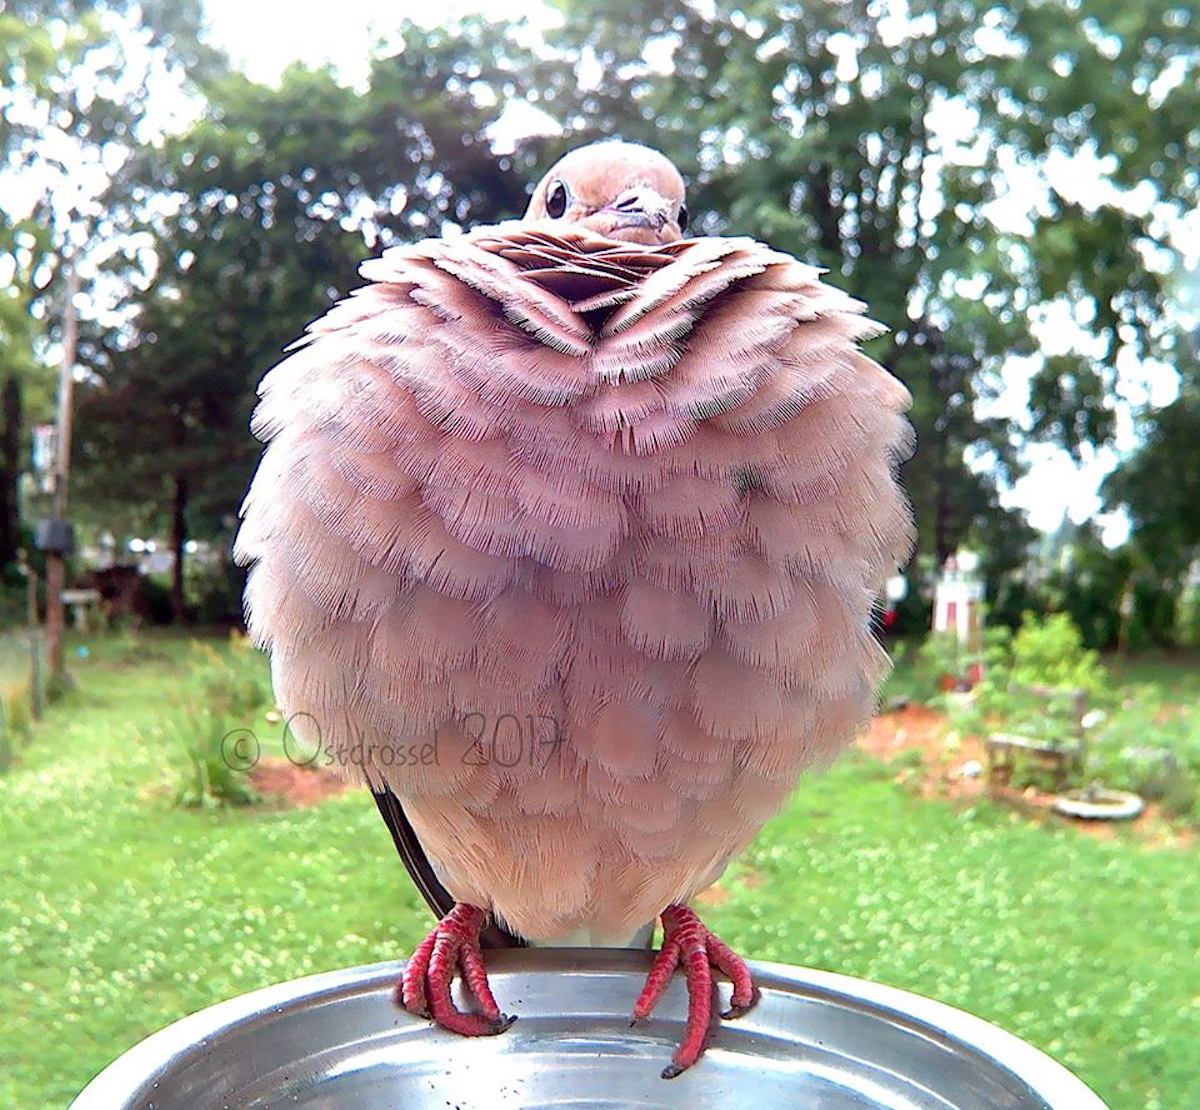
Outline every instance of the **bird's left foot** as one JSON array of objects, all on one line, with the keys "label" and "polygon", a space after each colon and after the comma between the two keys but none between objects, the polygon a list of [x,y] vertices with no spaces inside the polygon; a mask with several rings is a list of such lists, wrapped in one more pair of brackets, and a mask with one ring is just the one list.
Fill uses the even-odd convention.
[{"label": "bird's left foot", "polygon": [[729,1019],[741,1016],[757,1003],[759,995],[745,962],[705,926],[689,907],[676,905],[668,907],[661,916],[664,930],[663,945],[652,966],[643,989],[635,1004],[633,1018],[635,1022],[648,1016],[668,984],[676,967],[683,965],[688,993],[688,1015],[683,1039],[673,1055],[672,1062],[661,1074],[664,1079],[674,1078],[695,1063],[703,1054],[712,1016],[713,967],[723,972],[733,983],[730,1007],[719,1016]]},{"label": "bird's left foot", "polygon": [[[516,1018],[501,1014],[489,985],[480,945],[480,932],[486,921],[486,912],[477,906],[459,903],[440,921],[412,955],[394,992],[394,1001],[400,1006],[417,1015],[431,1018],[440,1026],[465,1036],[495,1035],[507,1029]],[[450,986],[456,969],[460,969],[464,983],[479,1005],[481,1013],[464,1013],[455,1007],[450,994]]]}]

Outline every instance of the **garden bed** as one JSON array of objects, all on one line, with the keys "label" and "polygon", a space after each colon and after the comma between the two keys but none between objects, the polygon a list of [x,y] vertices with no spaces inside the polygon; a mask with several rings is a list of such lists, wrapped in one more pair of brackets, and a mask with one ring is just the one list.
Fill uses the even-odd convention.
[{"label": "garden bed", "polygon": [[[984,741],[976,737],[956,735],[946,714],[926,706],[913,705],[879,714],[858,740],[858,748],[896,767],[895,780],[925,797],[970,802],[986,796],[1008,805],[1023,815],[1066,825],[1085,835],[1108,840],[1128,829],[1138,840],[1156,847],[1182,847],[1196,843],[1196,830],[1166,818],[1157,804],[1151,802],[1137,818],[1122,822],[1120,831],[1110,822],[1086,821],[1055,812],[1053,808],[1057,794],[1031,786],[1019,787],[987,784],[986,777],[986,754]],[[973,765],[979,768],[979,774],[966,775],[962,772]]]}]

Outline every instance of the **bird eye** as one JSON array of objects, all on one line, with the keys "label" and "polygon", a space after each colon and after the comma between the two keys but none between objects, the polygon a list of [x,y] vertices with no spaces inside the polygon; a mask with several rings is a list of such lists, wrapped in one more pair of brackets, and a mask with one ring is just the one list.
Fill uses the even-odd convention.
[{"label": "bird eye", "polygon": [[688,225],[689,215],[686,204],[681,203],[679,209],[677,219],[678,226],[681,233],[685,231]]},{"label": "bird eye", "polygon": [[548,191],[546,201],[546,208],[548,215],[552,218],[560,218],[565,212],[568,205],[568,190],[564,182],[556,180],[551,185]]}]

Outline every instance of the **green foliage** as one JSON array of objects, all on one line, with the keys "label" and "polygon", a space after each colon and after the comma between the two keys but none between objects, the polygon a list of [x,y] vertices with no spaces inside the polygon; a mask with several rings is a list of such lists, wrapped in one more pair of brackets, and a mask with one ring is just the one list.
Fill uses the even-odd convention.
[{"label": "green foliage", "polygon": [[[19,0],[0,13],[0,84],[50,119],[53,142],[16,112],[0,111],[0,159],[13,172],[33,168],[50,183],[73,179],[49,154],[74,145],[86,165],[125,160],[92,230],[106,252],[102,270],[127,290],[120,329],[85,320],[80,350],[92,373],[81,386],[76,503],[97,524],[224,542],[259,449],[246,430],[255,383],[304,324],[357,282],[356,262],[385,245],[520,213],[527,183],[564,147],[616,134],[661,145],[687,172],[695,227],[702,233],[749,233],[825,266],[892,330],[870,350],[909,385],[921,450],[905,468],[925,556],[942,558],[966,539],[979,546],[998,617],[1013,622],[1036,599],[1013,572],[1025,558],[1033,535],[999,500],[996,481],[1017,475],[1025,442],[1053,441],[1078,455],[1111,439],[1121,356],[1163,359],[1182,374],[1180,400],[1146,421],[1145,444],[1105,489],[1110,503],[1127,505],[1136,522],[1137,605],[1123,644],[1169,640],[1183,573],[1196,554],[1196,364],[1169,311],[1171,249],[1160,228],[1198,203],[1195,19],[1175,0],[1152,0],[1133,9],[1109,0],[1021,0],[1005,5],[914,0],[899,21],[885,4],[634,3],[562,1],[563,22],[536,57],[516,25],[473,18],[433,30],[405,23],[398,55],[374,60],[364,89],[343,88],[329,69],[289,68],[276,89],[249,82],[202,42],[199,0],[174,4]],[[16,264],[0,308],[0,350],[38,417],[51,398],[36,356],[55,332],[60,249],[74,218],[55,211],[48,191],[28,214],[0,211],[0,250]],[[1121,637],[1114,592],[1100,582],[1122,571],[1115,563],[1065,583],[1059,601],[1094,647]],[[197,99],[198,117],[184,134],[141,143],[154,69],[174,73]],[[562,136],[524,141],[513,154],[492,154],[491,130],[512,101],[532,103],[562,123]],[[1068,306],[1086,337],[1068,353],[1038,353],[1028,323],[1053,304]],[[1011,354],[1031,358],[1029,421],[1015,422],[988,409],[1005,388],[998,371]],[[1086,151],[1103,183],[1083,204],[1051,165]],[[1051,184],[1025,217],[997,218],[1009,193],[1036,176]],[[157,264],[148,268],[123,235],[151,245]],[[647,63],[646,44],[669,49],[670,66]],[[214,589],[202,597],[204,615],[216,615],[223,596]],[[916,590],[904,607],[903,628],[922,606]],[[149,53],[125,50],[131,37],[150,45]],[[942,133],[957,118],[964,135]]]},{"label": "green foliage", "polygon": [[163,576],[149,575],[142,578],[140,588],[149,620],[155,625],[164,625],[170,623],[173,617],[173,610],[170,584]]},{"label": "green foliage", "polygon": [[189,559],[186,565],[185,582],[185,594],[191,619],[198,625],[237,624],[242,619],[245,578],[243,570],[234,566],[227,557],[214,561],[202,562],[196,559]]},{"label": "green foliage", "polygon": [[1200,584],[1188,587],[1179,598],[1176,631],[1178,642],[1181,646],[1192,647],[1200,647]]},{"label": "green foliage", "polygon": [[[956,729],[980,737],[993,733],[1015,734],[1055,748],[1080,740],[1075,691],[1085,693],[1087,711],[1098,710],[1083,732],[1086,755],[1084,778],[1112,788],[1136,791],[1153,800],[1161,800],[1168,815],[1186,818],[1196,812],[1196,797],[1200,784],[1200,718],[1194,681],[1168,689],[1160,681],[1130,681],[1117,688],[1096,653],[1084,647],[1079,630],[1065,613],[1041,617],[1028,613],[1015,636],[1003,627],[987,629],[984,675],[969,701],[947,702]],[[1013,779],[1014,785],[1050,785],[1043,772],[1018,760]]]},{"label": "green foliage", "polygon": [[1138,536],[1115,550],[1104,547],[1094,527],[1069,528],[1065,525],[1059,538],[1062,548],[1058,562],[1045,581],[1038,597],[1042,607],[1067,612],[1078,626],[1087,645],[1100,649],[1140,650],[1151,645],[1173,645],[1180,642],[1182,610],[1178,605],[1179,584],[1155,570]]},{"label": "green foliage", "polygon": [[[151,237],[160,263],[147,289],[131,288],[126,306],[136,319],[133,332],[91,331],[83,347],[94,376],[80,389],[78,489],[93,518],[171,534],[179,547],[191,536],[228,550],[233,522],[261,449],[249,430],[257,383],[308,323],[360,282],[356,267],[369,254],[390,243],[438,233],[446,223],[487,222],[518,215],[524,204],[524,175],[511,173],[511,160],[492,156],[486,132],[498,117],[517,65],[528,70],[528,56],[487,25],[474,22],[457,35],[409,26],[404,33],[406,57],[420,57],[420,66],[379,59],[366,94],[339,84],[330,70],[291,66],[275,89],[227,72],[207,84],[203,115],[186,133],[144,150],[124,167],[108,196],[111,220],[124,232]],[[217,590],[204,591],[201,616],[229,617],[229,597]],[[489,83],[496,93],[489,108],[476,96]],[[163,216],[162,195],[175,197],[171,216]],[[469,65],[475,71],[469,83],[460,77]]]},{"label": "green foliage", "polygon": [[1163,795],[1162,804],[1164,813],[1171,817],[1196,822],[1200,815],[1200,778],[1194,775],[1188,776],[1179,775],[1172,778]]},{"label": "green foliage", "polygon": [[[148,0],[6,0],[0,7],[0,173],[6,181],[20,181],[23,187],[9,189],[0,208],[0,276],[0,365],[4,366],[3,427],[0,431],[0,563],[12,561],[17,549],[17,476],[27,465],[29,425],[49,419],[54,411],[54,376],[44,364],[55,356],[54,343],[61,338],[66,259],[71,257],[86,286],[95,268],[138,282],[141,268],[133,263],[139,246],[120,239],[109,213],[97,198],[110,171],[148,140],[151,93],[176,80],[187,91],[221,64],[216,54],[200,42],[201,0]],[[97,304],[103,304],[110,295],[102,280]],[[31,504],[24,509],[31,517],[46,507]],[[93,328],[84,320],[83,349]],[[98,262],[87,257],[94,250],[102,256]]]},{"label": "green foliage", "polygon": [[[1080,741],[1077,694],[1082,693],[1091,705],[1106,698],[1107,677],[1095,652],[1083,647],[1081,635],[1066,613],[1043,617],[1027,614],[1015,635],[1001,625],[986,631],[983,676],[969,701],[948,704],[956,728],[963,732],[984,736],[994,733],[1014,734],[1053,748],[1067,747]],[[1015,785],[1043,781],[1036,769],[1019,761],[1013,779]]]},{"label": "green foliage", "polygon": [[175,796],[178,805],[189,808],[208,808],[224,804],[247,805],[257,802],[259,797],[247,780],[243,770],[232,763],[224,738],[235,729],[230,719],[208,709],[194,705],[175,714],[165,722],[175,739],[183,745],[187,760]]},{"label": "green foliage", "polygon": [[1169,816],[1200,821],[1196,805],[1200,782],[1200,707],[1193,700],[1185,705],[1173,699],[1158,683],[1136,683],[1122,687],[1122,699],[1090,735],[1089,774],[1108,786],[1134,791],[1149,799],[1160,801]]},{"label": "green foliage", "polygon": [[183,746],[186,758],[176,793],[176,802],[184,807],[201,808],[222,804],[247,805],[260,800],[244,774],[256,757],[231,748],[228,738],[253,725],[256,711],[270,703],[270,687],[260,656],[244,637],[234,635],[222,650],[204,641],[196,643],[183,691],[175,696],[177,707],[163,726]]},{"label": "green foliage", "polygon": [[194,652],[194,661],[189,669],[188,687],[208,710],[236,718],[239,724],[247,724],[255,711],[272,704],[269,676],[264,668],[262,656],[245,636],[234,632],[221,650],[203,641],[197,642]]},{"label": "green foliage", "polygon": [[915,674],[920,688],[923,692],[926,700],[932,700],[945,690],[945,684],[956,685],[966,677],[971,660],[967,651],[954,632],[931,632],[916,651]]},{"label": "green foliage", "polygon": [[918,654],[921,644],[916,641],[888,637],[884,645],[891,659],[892,667],[880,690],[881,705],[896,700],[907,702],[922,701],[925,695],[918,663]]},{"label": "green foliage", "polygon": [[1181,592],[1189,568],[1200,555],[1200,461],[1200,373],[1194,353],[1181,345],[1181,369],[1185,369],[1180,395],[1174,403],[1145,417],[1145,438],[1135,453],[1106,481],[1103,492],[1109,507],[1124,506],[1133,520],[1135,548],[1173,596]]},{"label": "green foliage", "polygon": [[1066,613],[1054,613],[1040,617],[1031,613],[1026,615],[1020,628],[1012,639],[1007,678],[1009,682],[1024,685],[1039,685],[1065,690],[1080,690],[1094,698],[1104,692],[1106,679],[1096,651],[1084,648],[1081,633]]},{"label": "green foliage", "polygon": [[[404,24],[400,54],[374,62],[364,90],[344,89],[329,71],[291,67],[273,90],[210,64],[202,114],[187,133],[146,149],[126,166],[109,199],[112,228],[149,234],[160,264],[148,288],[131,291],[129,333],[84,337],[93,377],[82,397],[80,485],[94,505],[198,537],[224,537],[257,452],[245,429],[254,384],[304,323],[356,282],[354,264],[379,246],[521,213],[527,183],[568,145],[613,134],[659,145],[685,169],[698,232],[752,234],[826,267],[892,329],[871,351],[910,387],[921,450],[906,468],[924,553],[943,558],[967,537],[985,549],[989,589],[998,597],[1025,556],[1032,534],[999,500],[996,480],[1017,475],[1024,440],[1052,440],[1077,453],[1111,436],[1118,355],[1174,357],[1176,337],[1166,314],[1166,279],[1142,257],[1161,248],[1158,223],[1197,202],[1194,82],[1162,79],[1196,57],[1194,37],[1175,0],[1154,0],[1134,10],[1105,1],[993,4],[915,0],[899,22],[885,5],[634,4],[562,2],[563,23],[536,58],[515,26],[472,18],[437,30]],[[995,218],[1011,186],[1009,167],[1044,176],[1052,159],[1093,151],[1107,184],[1086,207],[1053,186],[1018,225]],[[489,131],[513,100],[535,104],[563,124],[562,136],[524,141],[513,155],[492,155]],[[1029,321],[1054,300],[1070,306],[1087,337],[1071,355],[1039,356],[1029,336]],[[1028,428],[986,410],[1002,388],[998,369],[1014,353],[1034,359]],[[964,120],[971,141],[949,139],[937,129],[950,115]],[[671,65],[648,65],[641,56],[648,43],[670,47]],[[1158,201],[1147,209],[1123,204],[1122,193],[1150,190]],[[1026,599],[1014,595],[1003,602],[1016,614]]]},{"label": "green foliage", "polygon": [[[1158,240],[1151,218],[1106,201],[1084,208],[1053,187],[1023,229],[994,224],[989,206],[1009,189],[1006,164],[1043,171],[1049,159],[1094,147],[1123,188],[1145,180],[1179,214],[1195,206],[1200,181],[1160,153],[1194,148],[1199,140],[1189,121],[1200,109],[1194,81],[1177,85],[1156,104],[1133,90],[1152,74],[1197,54],[1193,29],[1174,0],[1158,0],[1136,11],[1105,1],[992,4],[922,0],[907,4],[902,28],[886,5],[669,4],[647,8],[610,0],[598,4],[565,3],[564,46],[597,58],[601,72],[596,88],[556,88],[555,105],[573,123],[561,146],[588,135],[618,134],[663,146],[690,174],[694,217],[701,230],[750,233],[825,265],[893,329],[873,352],[911,388],[920,450],[905,471],[916,506],[923,550],[944,558],[971,534],[1005,554],[1009,569],[1024,554],[1019,529],[998,504],[994,478],[1015,472],[1020,432],[1011,421],[985,416],[979,403],[999,394],[999,363],[1012,353],[1035,356],[1029,433],[1077,452],[1110,436],[1117,356],[1125,346],[1171,358],[1177,335],[1146,323],[1165,316],[1165,278],[1146,269],[1131,245]],[[1100,355],[1041,358],[1032,348],[1028,328],[1032,307],[1056,300],[1070,306]],[[951,106],[969,122],[971,156],[960,160],[936,132],[934,114]],[[632,62],[647,41],[673,43],[670,72]],[[988,461],[987,476],[962,465],[967,450]],[[991,584],[1004,568],[988,568]]]}]

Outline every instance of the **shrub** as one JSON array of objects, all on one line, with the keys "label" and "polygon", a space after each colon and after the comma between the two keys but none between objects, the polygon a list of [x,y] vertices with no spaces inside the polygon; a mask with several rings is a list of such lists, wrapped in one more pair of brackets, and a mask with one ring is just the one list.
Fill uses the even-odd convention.
[{"label": "shrub", "polygon": [[262,658],[245,637],[234,632],[225,650],[207,642],[194,645],[194,663],[178,700],[171,728],[183,745],[186,761],[176,795],[178,804],[190,807],[205,807],[218,804],[248,805],[260,799],[244,775],[257,759],[257,752],[246,754],[227,740],[240,731],[255,744],[250,727],[258,711],[271,702],[269,681]]},{"label": "shrub", "polygon": [[176,795],[177,804],[190,808],[210,808],[219,804],[246,805],[258,802],[259,796],[247,779],[225,738],[236,730],[231,721],[209,710],[197,707],[192,712],[186,710],[176,713],[172,730],[183,744],[187,760]]},{"label": "shrub", "polygon": [[1192,585],[1183,592],[1178,601],[1176,631],[1179,644],[1190,647],[1200,647],[1200,586]]},{"label": "shrub", "polygon": [[1194,821],[1200,817],[1200,784],[1195,777],[1180,776],[1172,782],[1162,800],[1163,812],[1169,817]]},{"label": "shrub", "polygon": [[[1017,734],[1052,748],[1065,746],[1078,738],[1076,691],[1084,691],[1093,702],[1104,700],[1106,676],[1095,653],[1085,648],[1078,630],[1066,614],[1052,614],[1043,618],[1027,613],[1015,635],[1002,626],[986,629],[984,640],[984,672],[969,703],[952,703],[948,706],[955,729],[978,736],[998,732]],[[1013,785],[1050,785],[1050,780],[1019,760],[1012,778]]]},{"label": "shrub", "polygon": [[1125,688],[1126,696],[1090,737],[1089,771],[1109,786],[1134,791],[1152,800],[1159,800],[1168,816],[1187,817],[1195,814],[1200,783],[1200,715],[1193,709],[1166,701],[1162,689],[1151,682]]},{"label": "shrub", "polygon": [[1020,685],[1039,685],[1056,689],[1079,689],[1094,697],[1105,690],[1106,675],[1100,665],[1097,653],[1084,647],[1082,636],[1070,617],[1064,613],[1054,613],[1041,618],[1027,612],[1011,644],[1010,680]]},{"label": "shrub", "polygon": [[185,561],[185,592],[190,618],[198,623],[208,625],[240,623],[242,615],[242,596],[245,583],[244,572],[224,559],[209,560],[192,557]]},{"label": "shrub", "polygon": [[950,680],[955,684],[964,679],[973,659],[953,632],[934,632],[927,637],[916,652],[916,678],[919,686],[925,693],[926,700],[935,699],[943,692],[942,682]]},{"label": "shrub", "polygon": [[272,702],[269,678],[261,656],[245,636],[235,632],[230,635],[228,647],[224,652],[211,643],[198,643],[195,647],[194,663],[189,674],[189,684],[193,696],[209,709],[224,715],[246,719],[258,709]]},{"label": "shrub", "polygon": [[[961,731],[981,735],[997,732],[1015,733],[1054,747],[1077,737],[1075,690],[1085,692],[1090,707],[1101,710],[1100,721],[1086,734],[1087,754],[1085,780],[1099,780],[1108,787],[1134,791],[1161,802],[1165,813],[1179,818],[1200,816],[1200,711],[1170,702],[1163,690],[1151,682],[1122,687],[1119,701],[1095,652],[1085,648],[1079,631],[1064,613],[1040,618],[1027,614],[1015,636],[1000,630],[988,630],[985,647],[985,673],[970,703],[949,706],[954,724]],[[1012,781],[1014,785],[1048,785],[1034,770],[1017,764]]]},{"label": "shrub", "polygon": [[148,619],[155,625],[168,625],[174,620],[174,612],[170,581],[161,575],[147,575],[141,581],[140,590]]}]

